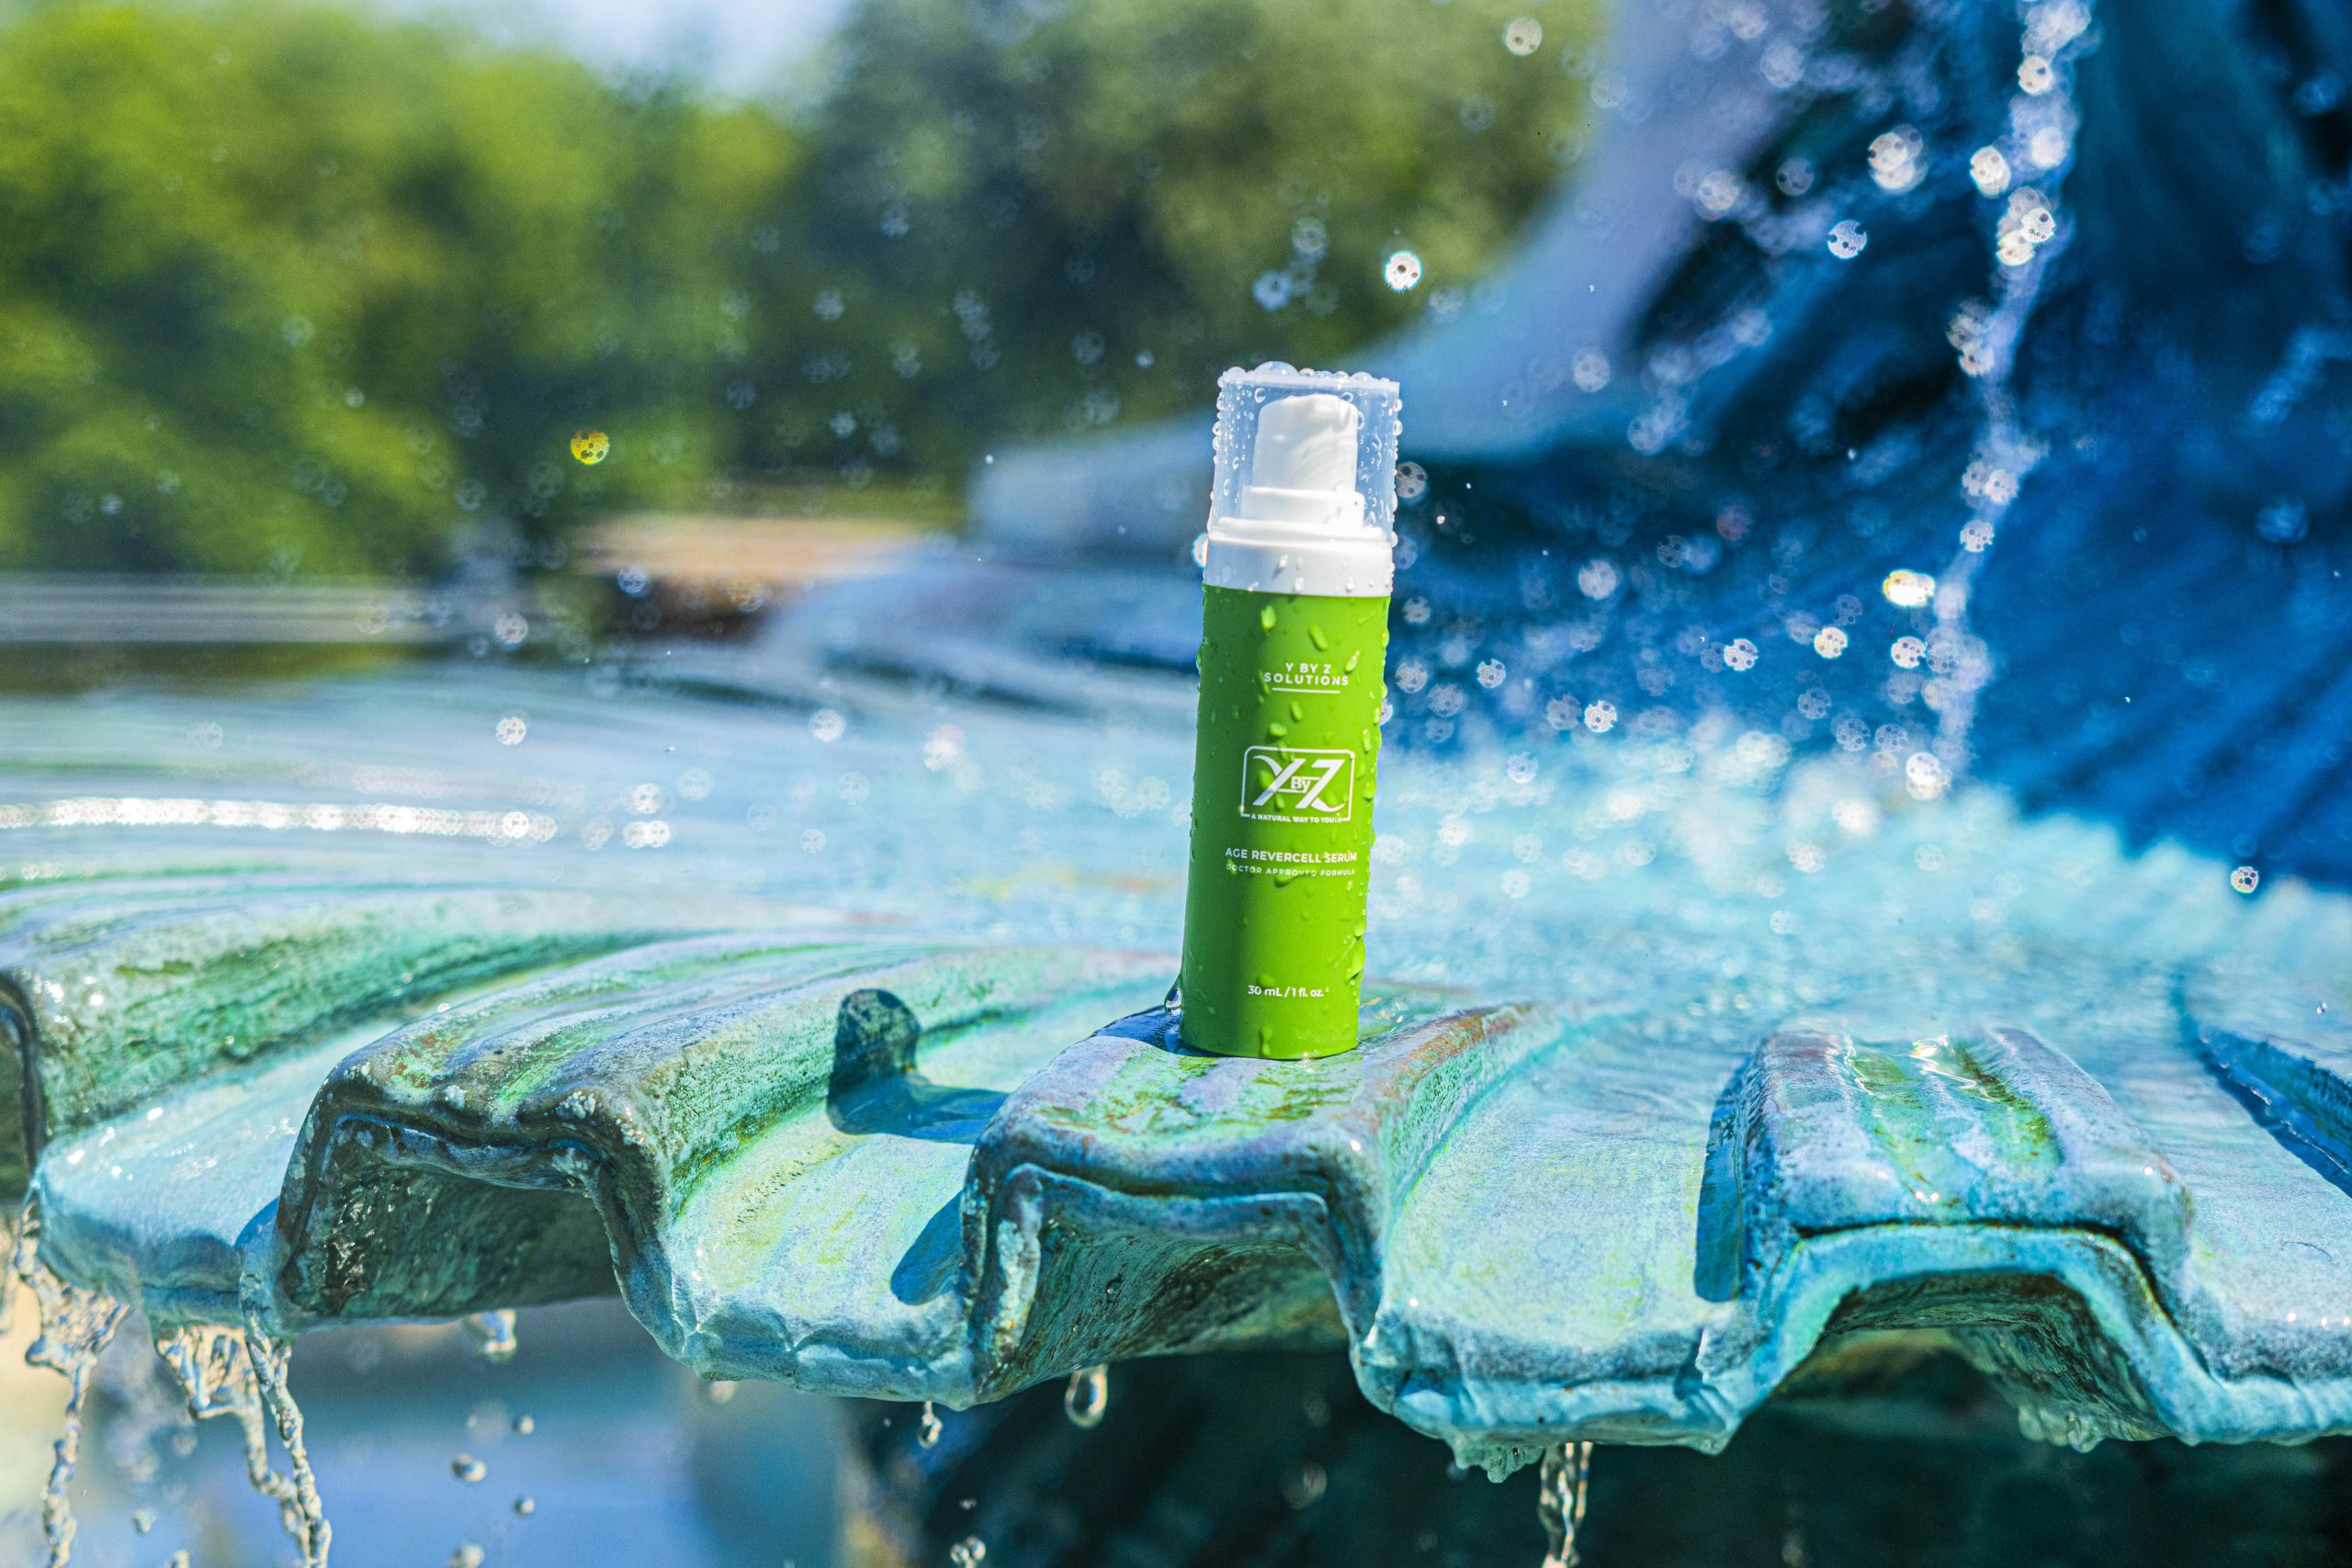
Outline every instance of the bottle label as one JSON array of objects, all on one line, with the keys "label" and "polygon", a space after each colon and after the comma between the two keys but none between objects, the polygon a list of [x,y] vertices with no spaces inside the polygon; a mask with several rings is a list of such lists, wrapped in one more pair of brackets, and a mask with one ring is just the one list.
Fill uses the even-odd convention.
[{"label": "bottle label", "polygon": [[1302,750],[1271,746],[1250,746],[1243,751],[1240,816],[1254,820],[1305,823],[1350,821],[1352,817],[1355,753],[1346,750]]},{"label": "bottle label", "polygon": [[1332,1054],[1356,1045],[1388,604],[1386,599],[1277,594],[1206,587],[1182,976],[1182,1038],[1193,1047],[1223,1054],[1292,1057]]}]

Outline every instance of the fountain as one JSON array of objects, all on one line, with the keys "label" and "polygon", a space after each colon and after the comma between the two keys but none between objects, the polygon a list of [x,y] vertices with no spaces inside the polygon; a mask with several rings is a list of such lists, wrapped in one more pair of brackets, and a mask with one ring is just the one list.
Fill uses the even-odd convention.
[{"label": "fountain", "polygon": [[[1187,828],[1191,511],[1163,508],[1170,437],[1008,460],[982,490],[978,550],[825,591],[741,648],[563,669],[506,661],[201,693],[0,700],[0,1056],[24,1113],[0,1124],[0,1188],[29,1197],[17,1268],[42,1293],[41,1359],[73,1379],[135,1304],[201,1413],[230,1413],[307,1563],[329,1544],[286,1374],[290,1338],[328,1326],[460,1318],[615,1290],[660,1348],[704,1377],[926,1404],[928,1420],[1062,1384],[1071,1422],[1102,1420],[1106,1365],[1223,1351],[1343,1353],[1367,1404],[1497,1477],[1537,1465],[1554,1563],[1573,1562],[1593,1443],[1721,1450],[1779,1389],[1832,1390],[1869,1346],[1927,1344],[1975,1368],[2040,1439],[2291,1443],[2352,1429],[2352,1042],[2346,1031],[2343,497],[2341,104],[2245,77],[2245,52],[2199,43],[2223,10],[2044,0],[2019,9],[1758,7],[1753,33],[1677,6],[1635,22],[1595,102],[1623,124],[1482,313],[1391,346],[1423,446],[1410,487],[1360,1051],[1323,1061],[1217,1060],[1182,1048],[1167,1009]],[[2301,81],[2352,63],[2311,6],[2263,13]],[[2284,123],[2278,190],[2212,171]],[[2183,79],[2211,101],[2162,132],[2131,111]],[[1615,265],[1593,262],[1589,231],[1636,201]],[[1541,340],[1563,353],[1496,374],[1497,344]]]}]

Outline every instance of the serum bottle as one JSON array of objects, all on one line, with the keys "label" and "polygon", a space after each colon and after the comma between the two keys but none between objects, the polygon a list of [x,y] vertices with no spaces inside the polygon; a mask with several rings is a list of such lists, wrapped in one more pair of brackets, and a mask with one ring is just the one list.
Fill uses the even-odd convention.
[{"label": "serum bottle", "polygon": [[1194,1048],[1229,1055],[1295,1057],[1331,1055],[1357,1045],[1389,599],[1400,400],[1396,384],[1361,374],[1317,373],[1273,364],[1220,378],[1214,497],[1202,555],[1205,583],[1190,858],[1182,968],[1182,1039]]}]

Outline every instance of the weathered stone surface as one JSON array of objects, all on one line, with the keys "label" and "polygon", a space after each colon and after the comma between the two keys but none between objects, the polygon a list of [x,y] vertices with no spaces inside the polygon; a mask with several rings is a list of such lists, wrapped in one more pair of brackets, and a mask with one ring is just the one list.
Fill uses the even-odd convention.
[{"label": "weathered stone surface", "polygon": [[[277,720],[233,800],[278,800],[276,829],[250,808],[169,806],[180,783],[63,760],[14,763],[0,839],[0,969],[35,1114],[19,1120],[56,1269],[141,1300],[159,1323],[263,1315],[280,1327],[454,1314],[615,1288],[667,1350],[711,1374],[967,1405],[1102,1361],[1214,1348],[1345,1346],[1373,1403],[1479,1461],[1507,1466],[1566,1436],[1715,1447],[1801,1367],[1900,1328],[1961,1351],[2049,1438],[2293,1438],[2352,1427],[2352,1049],[2333,1010],[2352,943],[2346,901],[2288,882],[2240,898],[2220,867],[2166,850],[2130,858],[2096,827],[2018,820],[1996,795],[1907,803],[1860,765],[1758,778],[1736,742],[1564,746],[1541,770],[1399,759],[1385,779],[1371,942],[1384,970],[1359,1052],[1323,1062],[1230,1062],[1184,1052],[1158,1003],[1172,974],[1182,737],[1125,730],[1106,762],[1099,724],[966,709],[951,732],[880,697],[826,744],[792,713],[665,697],[641,750],[712,760],[674,795],[608,714],[527,687],[548,773],[516,783],[420,713],[393,757],[452,756],[432,788],[536,800],[548,825],[511,842],[285,823],[354,820],[378,774],[322,776],[308,758],[385,744],[336,705]],[[520,703],[510,675],[478,693],[477,710]],[[306,761],[272,763],[290,728]]]}]

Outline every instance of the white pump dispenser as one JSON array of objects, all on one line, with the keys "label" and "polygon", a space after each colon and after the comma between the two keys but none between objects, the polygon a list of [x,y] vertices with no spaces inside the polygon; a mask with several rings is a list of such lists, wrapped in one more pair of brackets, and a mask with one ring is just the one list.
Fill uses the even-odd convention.
[{"label": "white pump dispenser", "polygon": [[1270,400],[1258,414],[1248,478],[1229,512],[1210,519],[1204,577],[1209,586],[1272,593],[1385,598],[1393,583],[1392,535],[1368,518],[1365,497],[1357,490],[1359,444],[1363,426],[1363,412],[1347,399],[1326,392],[1306,392]]}]

